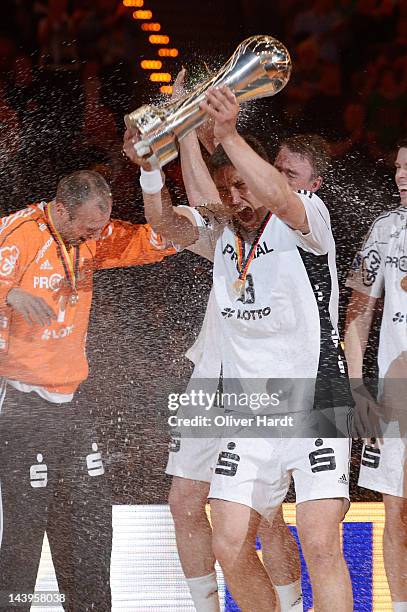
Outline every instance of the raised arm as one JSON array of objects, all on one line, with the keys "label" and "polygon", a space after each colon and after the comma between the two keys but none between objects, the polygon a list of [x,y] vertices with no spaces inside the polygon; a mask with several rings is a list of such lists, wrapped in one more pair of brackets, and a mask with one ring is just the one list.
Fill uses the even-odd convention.
[{"label": "raised arm", "polygon": [[[204,123],[198,130],[198,132],[193,131],[180,141],[180,146],[181,166],[184,184],[190,206],[196,206],[208,203],[219,203],[220,199],[219,194],[203,159],[199,142],[198,135],[203,141],[203,145],[212,153],[214,148],[213,137],[213,130],[207,128]],[[173,97],[176,98],[185,93],[184,82],[186,72],[184,68],[178,74],[174,84],[174,92]]]},{"label": "raised arm", "polygon": [[211,177],[208,169],[203,159],[199,143],[198,138],[195,132],[191,132],[180,142],[181,164],[183,179],[185,188],[190,206],[196,206],[209,203],[221,203],[218,191]]},{"label": "raised arm", "polygon": [[147,222],[159,233],[166,239],[171,241],[179,247],[185,248],[193,244],[198,240],[199,234],[194,217],[189,213],[188,209],[173,207],[170,195],[167,189],[164,186],[161,191],[153,194],[146,193],[143,189],[143,197],[145,214]]},{"label": "raised arm", "polygon": [[163,185],[163,181],[159,170],[151,171],[150,164],[138,157],[133,146],[140,139],[137,130],[126,130],[124,138],[123,150],[132,161],[141,167],[144,175],[142,179],[143,199],[146,219],[156,232],[160,233],[163,237],[180,247],[186,247],[196,242],[199,235],[195,220],[192,214],[185,208],[179,210],[173,206],[169,192]]},{"label": "raised arm", "polygon": [[309,230],[305,208],[300,198],[293,192],[284,176],[272,165],[261,158],[244,140],[238,133],[236,129],[236,122],[239,110],[239,105],[233,93],[226,87],[209,90],[206,101],[200,106],[215,120],[214,136],[222,145],[233,165],[246,183],[249,189],[261,205],[274,213],[289,226],[306,234]]}]

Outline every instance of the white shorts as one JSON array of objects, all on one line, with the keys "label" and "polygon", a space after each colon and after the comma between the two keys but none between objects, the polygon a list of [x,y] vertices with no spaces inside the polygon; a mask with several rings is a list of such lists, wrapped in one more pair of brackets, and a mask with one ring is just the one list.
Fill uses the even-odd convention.
[{"label": "white shorts", "polygon": [[[171,440],[169,444],[169,456],[166,469],[167,474],[173,476],[210,483],[213,475],[213,471],[217,461],[219,452],[219,446],[222,438],[219,430],[220,435],[216,437],[205,438],[191,435],[187,433],[183,436],[181,431],[173,430],[171,436]],[[177,417],[191,418],[203,412],[188,406],[180,408],[177,413]],[[212,407],[210,414],[212,418],[224,414],[224,409],[220,407]]]},{"label": "white shorts", "polygon": [[214,472],[208,497],[235,502],[249,506],[270,521],[286,495],[293,475],[296,491],[296,503],[320,499],[339,498],[349,499],[349,470],[351,441],[346,438],[278,438],[256,438],[232,437],[221,440],[219,457]]},{"label": "white shorts", "polygon": [[399,497],[407,498],[407,492],[403,491],[404,473],[407,468],[407,439],[401,439],[398,437],[385,437],[382,444],[376,440],[375,443],[364,444],[362,454],[358,485],[364,488]]},{"label": "white shorts", "polygon": [[184,438],[173,436],[169,446],[169,456],[166,469],[166,473],[173,476],[210,483],[212,479],[213,471],[215,465],[218,457],[220,440],[219,438]]}]

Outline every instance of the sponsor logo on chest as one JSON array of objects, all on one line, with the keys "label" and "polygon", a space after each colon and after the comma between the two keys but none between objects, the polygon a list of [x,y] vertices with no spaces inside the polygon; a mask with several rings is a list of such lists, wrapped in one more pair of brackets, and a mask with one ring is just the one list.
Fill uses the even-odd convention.
[{"label": "sponsor logo on chest", "polygon": [[48,259],[47,259],[41,264],[40,269],[43,270],[53,270],[53,267],[51,263],[50,263]]},{"label": "sponsor logo on chest", "polygon": [[394,324],[407,324],[407,313],[405,313],[398,311],[393,316],[392,320]]},{"label": "sponsor logo on chest", "polygon": [[46,341],[51,340],[58,340],[66,337],[71,335],[74,329],[74,325],[69,325],[69,326],[58,328],[60,329],[46,329],[42,332],[41,339]]},{"label": "sponsor logo on chest", "polygon": [[17,263],[20,254],[19,250],[17,246],[13,245],[14,246],[7,246],[0,249],[0,275],[4,277],[10,276],[13,272]]},{"label": "sponsor logo on chest", "polygon": [[55,291],[57,291],[63,278],[60,274],[55,273],[49,276],[33,276],[33,289],[45,289]]},{"label": "sponsor logo on chest", "polygon": [[[257,258],[268,254],[273,252],[275,250],[268,246],[266,240],[257,245],[253,259],[257,259]],[[224,256],[229,256],[232,262],[237,261],[238,256],[237,255],[234,245],[227,243],[223,248],[222,252]]]},{"label": "sponsor logo on chest", "polygon": [[227,307],[222,310],[222,314],[225,319],[232,318],[239,319],[247,321],[254,321],[262,319],[269,316],[271,313],[271,308],[269,307],[262,308],[256,309],[235,309]]},{"label": "sponsor logo on chest", "polygon": [[394,256],[395,257],[389,256],[387,256],[385,262],[385,266],[388,267],[395,268],[400,270],[403,272],[407,272],[407,256],[404,255],[400,257]]},{"label": "sponsor logo on chest", "polygon": [[52,244],[53,242],[53,238],[51,237],[50,236],[38,252],[35,261],[35,263],[39,263],[39,262],[44,256],[46,252]]}]

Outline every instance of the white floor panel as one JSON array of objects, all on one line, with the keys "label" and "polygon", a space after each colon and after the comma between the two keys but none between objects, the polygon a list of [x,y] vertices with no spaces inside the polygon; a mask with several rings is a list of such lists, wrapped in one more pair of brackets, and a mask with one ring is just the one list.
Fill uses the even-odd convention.
[{"label": "white floor panel", "polygon": [[[173,523],[168,506],[138,505],[140,506],[113,506],[113,544],[111,570],[112,608],[113,612],[133,612],[172,611],[176,612],[193,611],[194,609],[178,558]],[[57,584],[48,543],[45,537],[36,587],[37,591],[57,591]],[[62,607],[47,607],[36,605],[31,608],[32,612],[64,612]],[[217,567],[222,609],[224,596],[224,583],[222,574]]]}]

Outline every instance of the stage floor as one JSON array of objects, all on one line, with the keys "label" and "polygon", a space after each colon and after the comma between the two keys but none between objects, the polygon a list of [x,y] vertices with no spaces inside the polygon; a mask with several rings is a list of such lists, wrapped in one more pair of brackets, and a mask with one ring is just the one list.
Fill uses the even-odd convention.
[{"label": "stage floor", "polygon": [[[113,601],[112,612],[151,612],[156,611],[181,612],[194,610],[178,559],[173,526],[168,505],[125,505],[113,507],[113,524],[114,530],[111,571],[112,597]],[[391,612],[391,603],[383,565],[381,540],[384,522],[383,504],[362,502],[352,504],[342,529],[344,553],[348,563],[352,579],[355,597],[355,612]],[[36,590],[41,591],[57,591],[57,585],[48,543],[45,537]],[[218,577],[222,606],[225,612],[238,610],[225,588],[222,575],[218,569]],[[303,566],[304,610],[312,610],[311,592],[306,570]],[[284,504],[284,517],[295,533],[295,504]],[[62,607],[37,605],[32,607],[32,612],[63,612]]]}]

